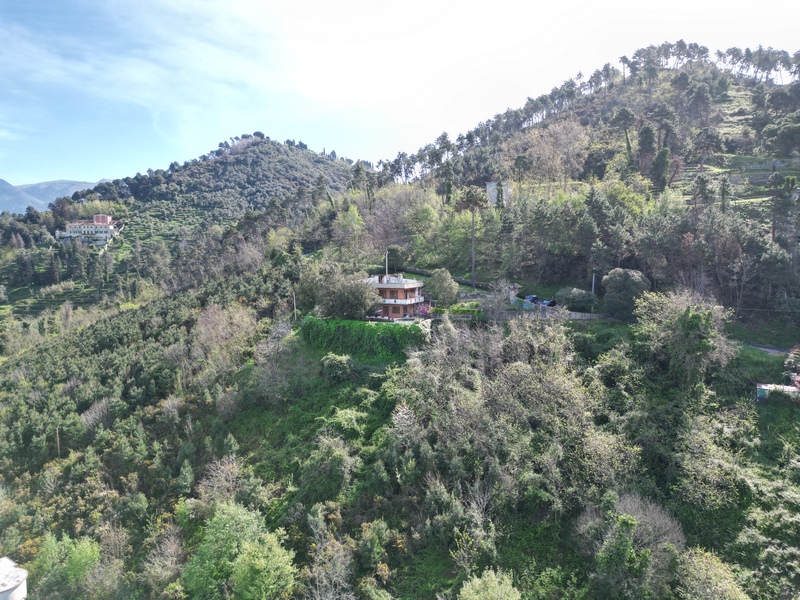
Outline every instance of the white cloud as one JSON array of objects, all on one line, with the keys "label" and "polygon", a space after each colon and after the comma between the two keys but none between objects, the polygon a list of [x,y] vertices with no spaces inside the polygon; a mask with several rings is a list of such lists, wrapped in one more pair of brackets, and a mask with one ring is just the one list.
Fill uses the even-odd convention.
[{"label": "white cloud", "polygon": [[[610,4],[579,0],[568,5],[496,0],[488,4],[449,0],[409,0],[399,3],[352,0],[342,3],[317,0],[276,1],[226,0],[71,0],[52,4],[52,11],[81,11],[68,20],[84,25],[70,30],[31,29],[4,18],[0,26],[4,47],[0,60],[5,95],[15,101],[0,99],[0,111],[8,123],[26,122],[28,132],[0,123],[0,128],[30,137],[36,127],[47,128],[46,110],[64,120],[92,118],[81,114],[81,101],[123,118],[146,115],[158,141],[188,159],[212,148],[221,139],[258,128],[273,137],[293,137],[352,156],[375,159],[418,148],[446,130],[452,137],[505,110],[523,105],[527,96],[543,94],[580,70],[585,74],[643,46],[681,38],[706,44],[711,48],[764,44],[792,50],[791,28],[776,29],[768,11],[762,16],[728,5],[722,13],[714,3],[699,6],[696,0],[674,0],[673,4],[643,7],[638,0],[617,0]],[[60,103],[60,94],[80,100]]]}]

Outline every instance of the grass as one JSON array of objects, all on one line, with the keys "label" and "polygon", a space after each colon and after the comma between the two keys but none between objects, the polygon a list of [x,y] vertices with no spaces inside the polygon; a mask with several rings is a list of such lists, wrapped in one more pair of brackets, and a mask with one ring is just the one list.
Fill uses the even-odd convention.
[{"label": "grass", "polygon": [[787,315],[782,313],[766,313],[762,315],[757,314],[748,318],[743,318],[729,322],[726,327],[726,332],[732,339],[743,342],[772,346],[787,350],[800,342],[800,327],[787,319]]},{"label": "grass", "polygon": [[[308,457],[314,448],[317,436],[331,421],[336,414],[336,409],[359,409],[373,417],[370,410],[374,395],[364,391],[374,380],[374,374],[381,375],[391,363],[384,361],[355,361],[355,374],[350,381],[333,383],[322,377],[319,371],[320,360],[326,353],[312,349],[295,336],[286,341],[287,350],[277,361],[275,370],[286,375],[281,388],[292,392],[284,398],[267,400],[263,393],[249,390],[248,407],[238,413],[230,424],[230,430],[260,477],[267,481],[288,481],[298,477],[300,464],[299,457]],[[258,376],[258,370],[250,363],[237,376],[239,390],[245,390],[255,383],[254,378]],[[381,423],[372,423],[370,418],[363,425],[364,438],[352,440],[358,446],[387,418],[389,413],[378,408]],[[355,437],[346,433],[344,437]]]},{"label": "grass", "polygon": [[[765,403],[757,405],[759,448],[759,462],[766,466],[774,466],[783,462],[788,454],[795,454],[800,448],[800,407],[793,397],[778,393],[772,393]],[[793,449],[790,453],[789,448]]]},{"label": "grass", "polygon": [[753,399],[755,395],[755,383],[783,383],[784,377],[783,356],[772,356],[759,349],[741,346],[737,355],[726,367],[717,373],[714,378],[713,387],[717,395],[723,403],[730,404],[742,399]]},{"label": "grass", "polygon": [[543,299],[552,299],[558,291],[564,287],[581,287],[581,285],[572,283],[549,283],[537,282],[533,279],[516,278],[512,278],[511,282],[521,285],[520,293],[524,295],[529,295],[534,294]]},{"label": "grass", "polygon": [[437,594],[451,590],[459,583],[460,579],[454,569],[452,560],[447,548],[430,545],[410,555],[404,563],[393,575],[394,587],[392,591],[399,600],[436,600]]},{"label": "grass", "polygon": [[507,566],[518,578],[527,579],[547,568],[567,568],[581,573],[584,560],[574,542],[567,520],[532,520],[529,515],[510,515],[502,524],[502,528],[505,533],[498,547],[499,562]]}]

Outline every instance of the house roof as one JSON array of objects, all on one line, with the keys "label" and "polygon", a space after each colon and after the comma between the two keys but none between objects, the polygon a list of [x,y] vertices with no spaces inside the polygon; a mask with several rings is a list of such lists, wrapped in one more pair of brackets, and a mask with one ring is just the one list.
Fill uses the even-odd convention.
[{"label": "house roof", "polygon": [[379,288],[398,289],[403,289],[421,287],[425,284],[422,281],[413,279],[408,279],[400,275],[377,275],[371,277],[366,280],[367,282],[375,285]]},{"label": "house roof", "polygon": [[0,592],[3,592],[15,589],[26,580],[28,573],[25,569],[18,567],[17,563],[7,557],[2,557],[0,560]]}]

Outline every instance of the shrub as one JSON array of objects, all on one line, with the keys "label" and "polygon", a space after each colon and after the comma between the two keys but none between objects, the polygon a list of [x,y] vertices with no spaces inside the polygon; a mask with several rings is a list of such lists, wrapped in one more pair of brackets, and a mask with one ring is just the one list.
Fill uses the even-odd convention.
[{"label": "shrub", "polygon": [[462,588],[458,596],[458,600],[519,600],[521,596],[520,592],[513,587],[511,576],[500,571],[496,572],[490,569],[486,569],[481,576],[474,576],[467,581]]},{"label": "shrub", "polygon": [[304,342],[317,349],[358,357],[384,359],[397,359],[403,357],[406,350],[418,347],[427,341],[429,334],[417,325],[404,325],[388,323],[323,319],[308,316],[304,321],[300,331],[301,336]]},{"label": "shrub", "polygon": [[354,370],[353,361],[349,355],[339,355],[332,353],[327,353],[321,360],[321,372],[324,378],[330,382],[334,383],[349,380],[353,374]]},{"label": "shrub", "polygon": [[566,306],[569,310],[581,312],[591,312],[597,302],[597,298],[592,292],[571,287],[566,287],[558,291],[555,296],[556,302],[562,306]]}]

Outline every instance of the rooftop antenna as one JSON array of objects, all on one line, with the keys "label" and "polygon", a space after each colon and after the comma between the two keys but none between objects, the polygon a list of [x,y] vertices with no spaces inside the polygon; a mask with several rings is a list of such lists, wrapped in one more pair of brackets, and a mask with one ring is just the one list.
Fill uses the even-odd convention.
[{"label": "rooftop antenna", "polygon": [[388,275],[388,259],[389,249],[387,246],[385,254],[385,273],[387,277]]}]

